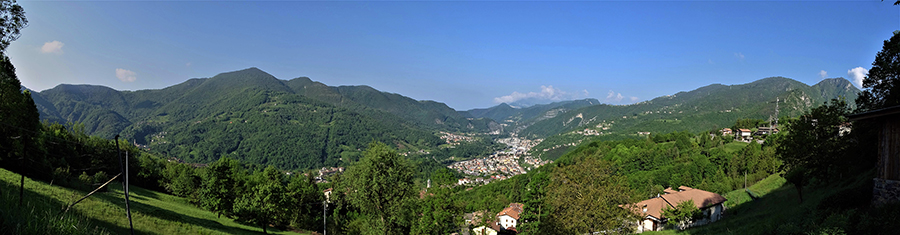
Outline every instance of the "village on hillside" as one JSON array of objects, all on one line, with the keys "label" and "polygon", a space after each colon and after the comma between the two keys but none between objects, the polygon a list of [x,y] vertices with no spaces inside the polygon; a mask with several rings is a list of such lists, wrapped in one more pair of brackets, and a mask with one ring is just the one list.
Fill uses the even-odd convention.
[{"label": "village on hillside", "polygon": [[[530,149],[540,143],[541,139],[535,140],[531,140],[523,138],[512,137],[497,140],[497,142],[508,145],[507,149],[495,152],[488,156],[465,161],[455,162],[447,167],[471,177],[458,179],[457,185],[478,185],[487,184],[493,181],[504,180],[510,177],[521,174],[525,174],[528,170],[542,166],[551,162],[551,161],[538,158],[532,156],[528,153]],[[529,166],[522,166],[521,162]]]}]

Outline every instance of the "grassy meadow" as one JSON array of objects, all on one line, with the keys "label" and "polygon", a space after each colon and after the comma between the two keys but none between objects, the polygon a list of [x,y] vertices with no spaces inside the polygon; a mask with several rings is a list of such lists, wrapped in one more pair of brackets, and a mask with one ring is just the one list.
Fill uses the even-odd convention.
[{"label": "grassy meadow", "polygon": [[[25,202],[27,211],[23,213],[16,213],[18,201],[20,175],[0,168],[0,200],[0,219],[4,219],[0,225],[8,226],[10,220],[21,219],[13,217],[24,215],[29,218],[20,218],[28,225],[16,232],[4,227],[2,234],[129,234],[129,227],[126,215],[124,196],[121,183],[115,182],[109,184],[107,192],[98,192],[73,207],[62,220],[55,218],[66,205],[86,195],[88,192],[66,188],[25,178]],[[213,213],[189,204],[186,199],[162,193],[131,186],[130,203],[135,234],[263,234],[261,228],[237,223],[231,219],[223,217],[219,218]],[[293,231],[282,231],[271,227],[267,229],[270,234],[307,234]],[[87,227],[68,231],[68,227]]]},{"label": "grassy meadow", "polygon": [[832,225],[839,227],[852,223],[844,218],[831,218],[840,216],[821,214],[821,202],[829,203],[843,194],[864,190],[871,190],[871,180],[874,173],[870,171],[826,186],[818,186],[814,183],[804,188],[802,204],[794,186],[776,174],[758,182],[748,188],[758,199],[754,201],[745,190],[741,189],[729,192],[724,195],[728,200],[726,204],[726,216],[723,220],[707,225],[680,231],[672,229],[654,232],[647,232],[643,234],[811,234],[819,234],[823,231],[804,231],[809,226],[804,226],[823,218]]}]

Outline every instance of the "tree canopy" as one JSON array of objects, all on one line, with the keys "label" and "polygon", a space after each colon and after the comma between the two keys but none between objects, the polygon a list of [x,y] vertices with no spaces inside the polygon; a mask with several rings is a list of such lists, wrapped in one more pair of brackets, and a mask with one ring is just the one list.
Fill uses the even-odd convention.
[{"label": "tree canopy", "polygon": [[857,105],[861,111],[869,111],[892,106],[900,105],[900,73],[896,73],[900,70],[900,31],[895,31],[893,36],[888,40],[884,41],[883,49],[877,53],[873,66],[869,71],[862,84],[864,89],[857,99]]},{"label": "tree canopy", "polygon": [[363,215],[356,223],[350,222],[355,226],[359,226],[356,231],[377,234],[409,234],[412,225],[416,194],[413,183],[414,171],[413,167],[407,160],[383,143],[376,142],[369,145],[362,160],[348,169],[341,178],[344,179],[337,188],[336,193],[346,193],[346,200]]}]

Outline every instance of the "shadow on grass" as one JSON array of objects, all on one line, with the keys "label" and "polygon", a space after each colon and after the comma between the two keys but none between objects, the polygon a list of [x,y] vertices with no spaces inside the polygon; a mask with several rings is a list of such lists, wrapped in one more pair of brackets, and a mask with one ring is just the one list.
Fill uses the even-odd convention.
[{"label": "shadow on grass", "polygon": [[[861,230],[854,225],[860,221],[854,219],[865,218],[871,214],[869,205],[871,190],[871,177],[875,174],[871,171],[865,171],[829,184],[821,183],[804,187],[802,204],[797,191],[792,184],[786,183],[755,200],[747,201],[739,205],[726,209],[726,217],[719,221],[708,225],[670,233],[689,234],[796,234],[819,233],[825,231],[845,231],[851,234],[855,231],[864,231],[859,234],[877,234],[887,230],[883,229]],[[880,227],[884,224],[891,224],[890,220],[884,221],[890,221],[868,227]],[[754,195],[745,195],[751,197]]]},{"label": "shadow on grass", "polygon": [[[36,232],[49,234],[56,230],[63,230],[63,232],[74,232],[90,234],[104,234],[104,231],[110,234],[123,234],[124,228],[91,218],[72,210],[66,213],[61,213],[67,203],[48,195],[43,194],[33,189],[35,187],[46,187],[53,195],[61,192],[46,185],[35,186],[33,180],[26,183],[22,205],[19,205],[20,189],[18,184],[14,185],[0,179],[0,234],[16,234],[21,232],[28,233]],[[39,229],[42,231],[30,231],[33,229]],[[61,218],[70,218],[65,220]],[[73,228],[65,228],[70,226]]]},{"label": "shadow on grass", "polygon": [[[258,231],[224,225],[218,221],[189,215],[147,204],[133,199],[140,198],[144,198],[141,200],[148,200],[143,196],[134,197],[130,194],[131,199],[130,203],[130,207],[133,215],[139,213],[145,216],[154,217],[158,219],[167,221],[174,224],[179,223],[189,224],[202,227],[208,229],[221,233],[234,234],[263,234],[260,227]],[[109,192],[94,196],[96,199],[105,201],[124,209],[125,207],[124,195],[122,195],[122,191],[116,189]],[[132,192],[144,192],[141,194],[147,194],[149,191],[132,186],[131,189]],[[266,229],[270,232],[281,232],[281,230],[270,227]],[[256,226],[249,225],[251,228]]]}]

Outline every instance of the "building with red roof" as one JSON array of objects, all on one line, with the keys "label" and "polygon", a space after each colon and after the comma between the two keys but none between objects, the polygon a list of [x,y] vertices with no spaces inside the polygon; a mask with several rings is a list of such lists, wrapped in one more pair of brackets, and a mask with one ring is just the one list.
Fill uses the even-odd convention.
[{"label": "building with red roof", "polygon": [[718,194],[698,189],[694,189],[686,186],[681,186],[677,190],[670,188],[664,190],[665,194],[661,195],[657,197],[642,201],[634,205],[634,210],[641,215],[641,220],[638,225],[637,232],[650,231],[660,231],[668,220],[663,214],[663,209],[672,208],[683,202],[692,200],[697,208],[703,212],[705,218],[689,223],[686,227],[696,226],[714,222],[722,218],[725,209],[724,202],[728,200]]}]

